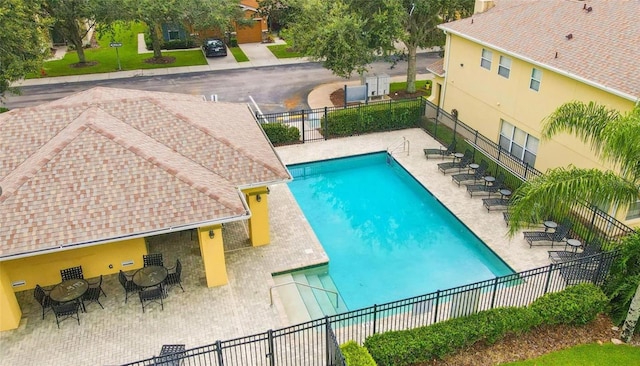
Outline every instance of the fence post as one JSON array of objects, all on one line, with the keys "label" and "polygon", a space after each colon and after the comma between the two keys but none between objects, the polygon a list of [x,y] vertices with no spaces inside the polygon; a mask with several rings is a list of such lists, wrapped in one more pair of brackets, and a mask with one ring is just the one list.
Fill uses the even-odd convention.
[{"label": "fence post", "polygon": [[525,162],[525,166],[524,175],[525,180],[527,179],[528,171],[529,171],[529,167],[528,163]]},{"label": "fence post", "polygon": [[497,276],[494,280],[493,292],[492,297],[490,309],[493,309],[494,307],[496,294],[497,292],[498,281],[498,277]]},{"label": "fence post", "polygon": [[325,323],[325,365],[329,366],[330,364],[331,366],[330,359],[330,351],[331,347],[330,336],[330,328],[329,323],[328,316],[325,315],[324,319]]},{"label": "fence post", "polygon": [[374,304],[373,309],[373,334],[376,334],[377,326],[377,304]]},{"label": "fence post", "polygon": [[476,145],[477,145],[478,137],[478,130],[475,130],[474,143]]},{"label": "fence post", "polygon": [[219,366],[223,366],[224,364],[224,360],[222,351],[221,342],[219,339],[215,344],[216,344],[217,357]]},{"label": "fence post", "polygon": [[303,110],[301,110],[301,121],[302,139],[303,144],[305,141],[305,135],[306,137],[305,128],[305,111]]},{"label": "fence post", "polygon": [[438,120],[440,108],[438,107],[436,107],[436,115],[435,122],[434,131],[433,135],[436,140],[437,140],[437,134],[438,124]]},{"label": "fence post", "polygon": [[543,295],[547,293],[548,291],[549,286],[551,278],[551,275],[553,271],[553,268],[554,264],[550,264],[549,266],[549,270],[547,272],[547,277],[544,290]]},{"label": "fence post", "polygon": [[268,362],[270,366],[275,366],[274,346],[273,341],[273,330],[269,329],[268,332],[268,349],[269,353],[265,356],[268,358]]},{"label": "fence post", "polygon": [[326,105],[324,108],[324,126],[323,131],[324,139],[327,140],[328,138],[328,123],[329,125],[328,118],[328,108]]},{"label": "fence post", "polygon": [[435,324],[437,321],[439,304],[440,294],[440,290],[437,290],[436,293],[436,298],[434,314],[433,324]]},{"label": "fence post", "polygon": [[[596,215],[598,208],[595,206],[591,206],[591,207],[593,214],[592,219],[590,225],[589,234],[593,233],[593,227],[594,229]],[[591,237],[590,237],[586,239],[590,241],[593,238]]]}]

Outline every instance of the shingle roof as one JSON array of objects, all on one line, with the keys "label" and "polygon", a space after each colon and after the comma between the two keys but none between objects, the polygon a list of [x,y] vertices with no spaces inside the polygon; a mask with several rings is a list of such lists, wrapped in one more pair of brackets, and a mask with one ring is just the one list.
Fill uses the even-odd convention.
[{"label": "shingle roof", "polygon": [[100,242],[193,225],[228,221],[248,216],[248,211],[238,189],[287,181],[291,177],[245,104],[207,102],[196,96],[107,88],[95,88],[50,103],[0,114],[0,213],[0,258],[76,245]]},{"label": "shingle roof", "polygon": [[562,71],[575,78],[582,79],[596,86],[613,90],[615,94],[636,101],[640,96],[640,0],[591,0],[587,1],[569,0],[532,0],[524,2],[496,1],[496,6],[486,12],[464,19],[441,25],[440,28],[457,35],[547,67]]},{"label": "shingle roof", "polygon": [[444,59],[440,58],[426,67],[427,70],[431,72],[437,76],[443,77],[445,73],[444,66]]}]

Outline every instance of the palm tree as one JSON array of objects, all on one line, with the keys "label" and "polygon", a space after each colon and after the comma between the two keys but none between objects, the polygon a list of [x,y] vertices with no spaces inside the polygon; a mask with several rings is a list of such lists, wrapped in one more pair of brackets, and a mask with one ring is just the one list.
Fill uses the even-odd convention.
[{"label": "palm tree", "polygon": [[[509,225],[512,236],[529,224],[531,220],[540,221],[545,217],[560,216],[568,209],[566,203],[579,201],[590,202],[599,206],[625,207],[636,202],[640,197],[640,104],[636,104],[632,110],[624,114],[593,102],[587,104],[580,102],[569,102],[561,106],[545,119],[542,134],[542,140],[548,140],[557,134],[565,132],[575,135],[590,147],[601,161],[611,167],[612,170],[584,169],[573,166],[550,169],[543,175],[525,182],[514,192]],[[639,282],[622,330],[622,338],[628,343],[640,315],[640,284]]]}]

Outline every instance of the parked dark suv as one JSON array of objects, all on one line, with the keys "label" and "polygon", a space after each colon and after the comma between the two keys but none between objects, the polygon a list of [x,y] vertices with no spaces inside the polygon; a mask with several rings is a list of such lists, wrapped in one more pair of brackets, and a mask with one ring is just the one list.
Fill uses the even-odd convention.
[{"label": "parked dark suv", "polygon": [[221,39],[213,38],[209,38],[204,41],[202,47],[205,53],[206,57],[223,56],[227,56],[227,51],[226,47],[224,43]]}]

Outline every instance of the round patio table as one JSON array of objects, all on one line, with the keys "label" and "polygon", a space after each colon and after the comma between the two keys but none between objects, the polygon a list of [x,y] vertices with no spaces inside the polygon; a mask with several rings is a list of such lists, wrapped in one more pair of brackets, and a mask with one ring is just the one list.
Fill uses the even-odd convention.
[{"label": "round patio table", "polygon": [[66,280],[57,285],[51,290],[49,295],[52,300],[62,303],[72,301],[77,299],[83,296],[87,291],[89,286],[87,281],[83,279],[69,279],[71,280]]},{"label": "round patio table", "polygon": [[148,266],[142,268],[135,272],[133,276],[133,280],[134,284],[142,288],[151,287],[155,286],[161,283],[167,278],[168,272],[166,268],[162,266]]},{"label": "round patio table", "polygon": [[545,231],[548,231],[548,229],[556,229],[558,225],[556,222],[548,220],[549,221],[544,221]]},{"label": "round patio table", "polygon": [[582,246],[581,242],[579,240],[575,239],[568,239],[566,242],[566,244],[572,248],[573,253],[576,253],[578,248]]}]

